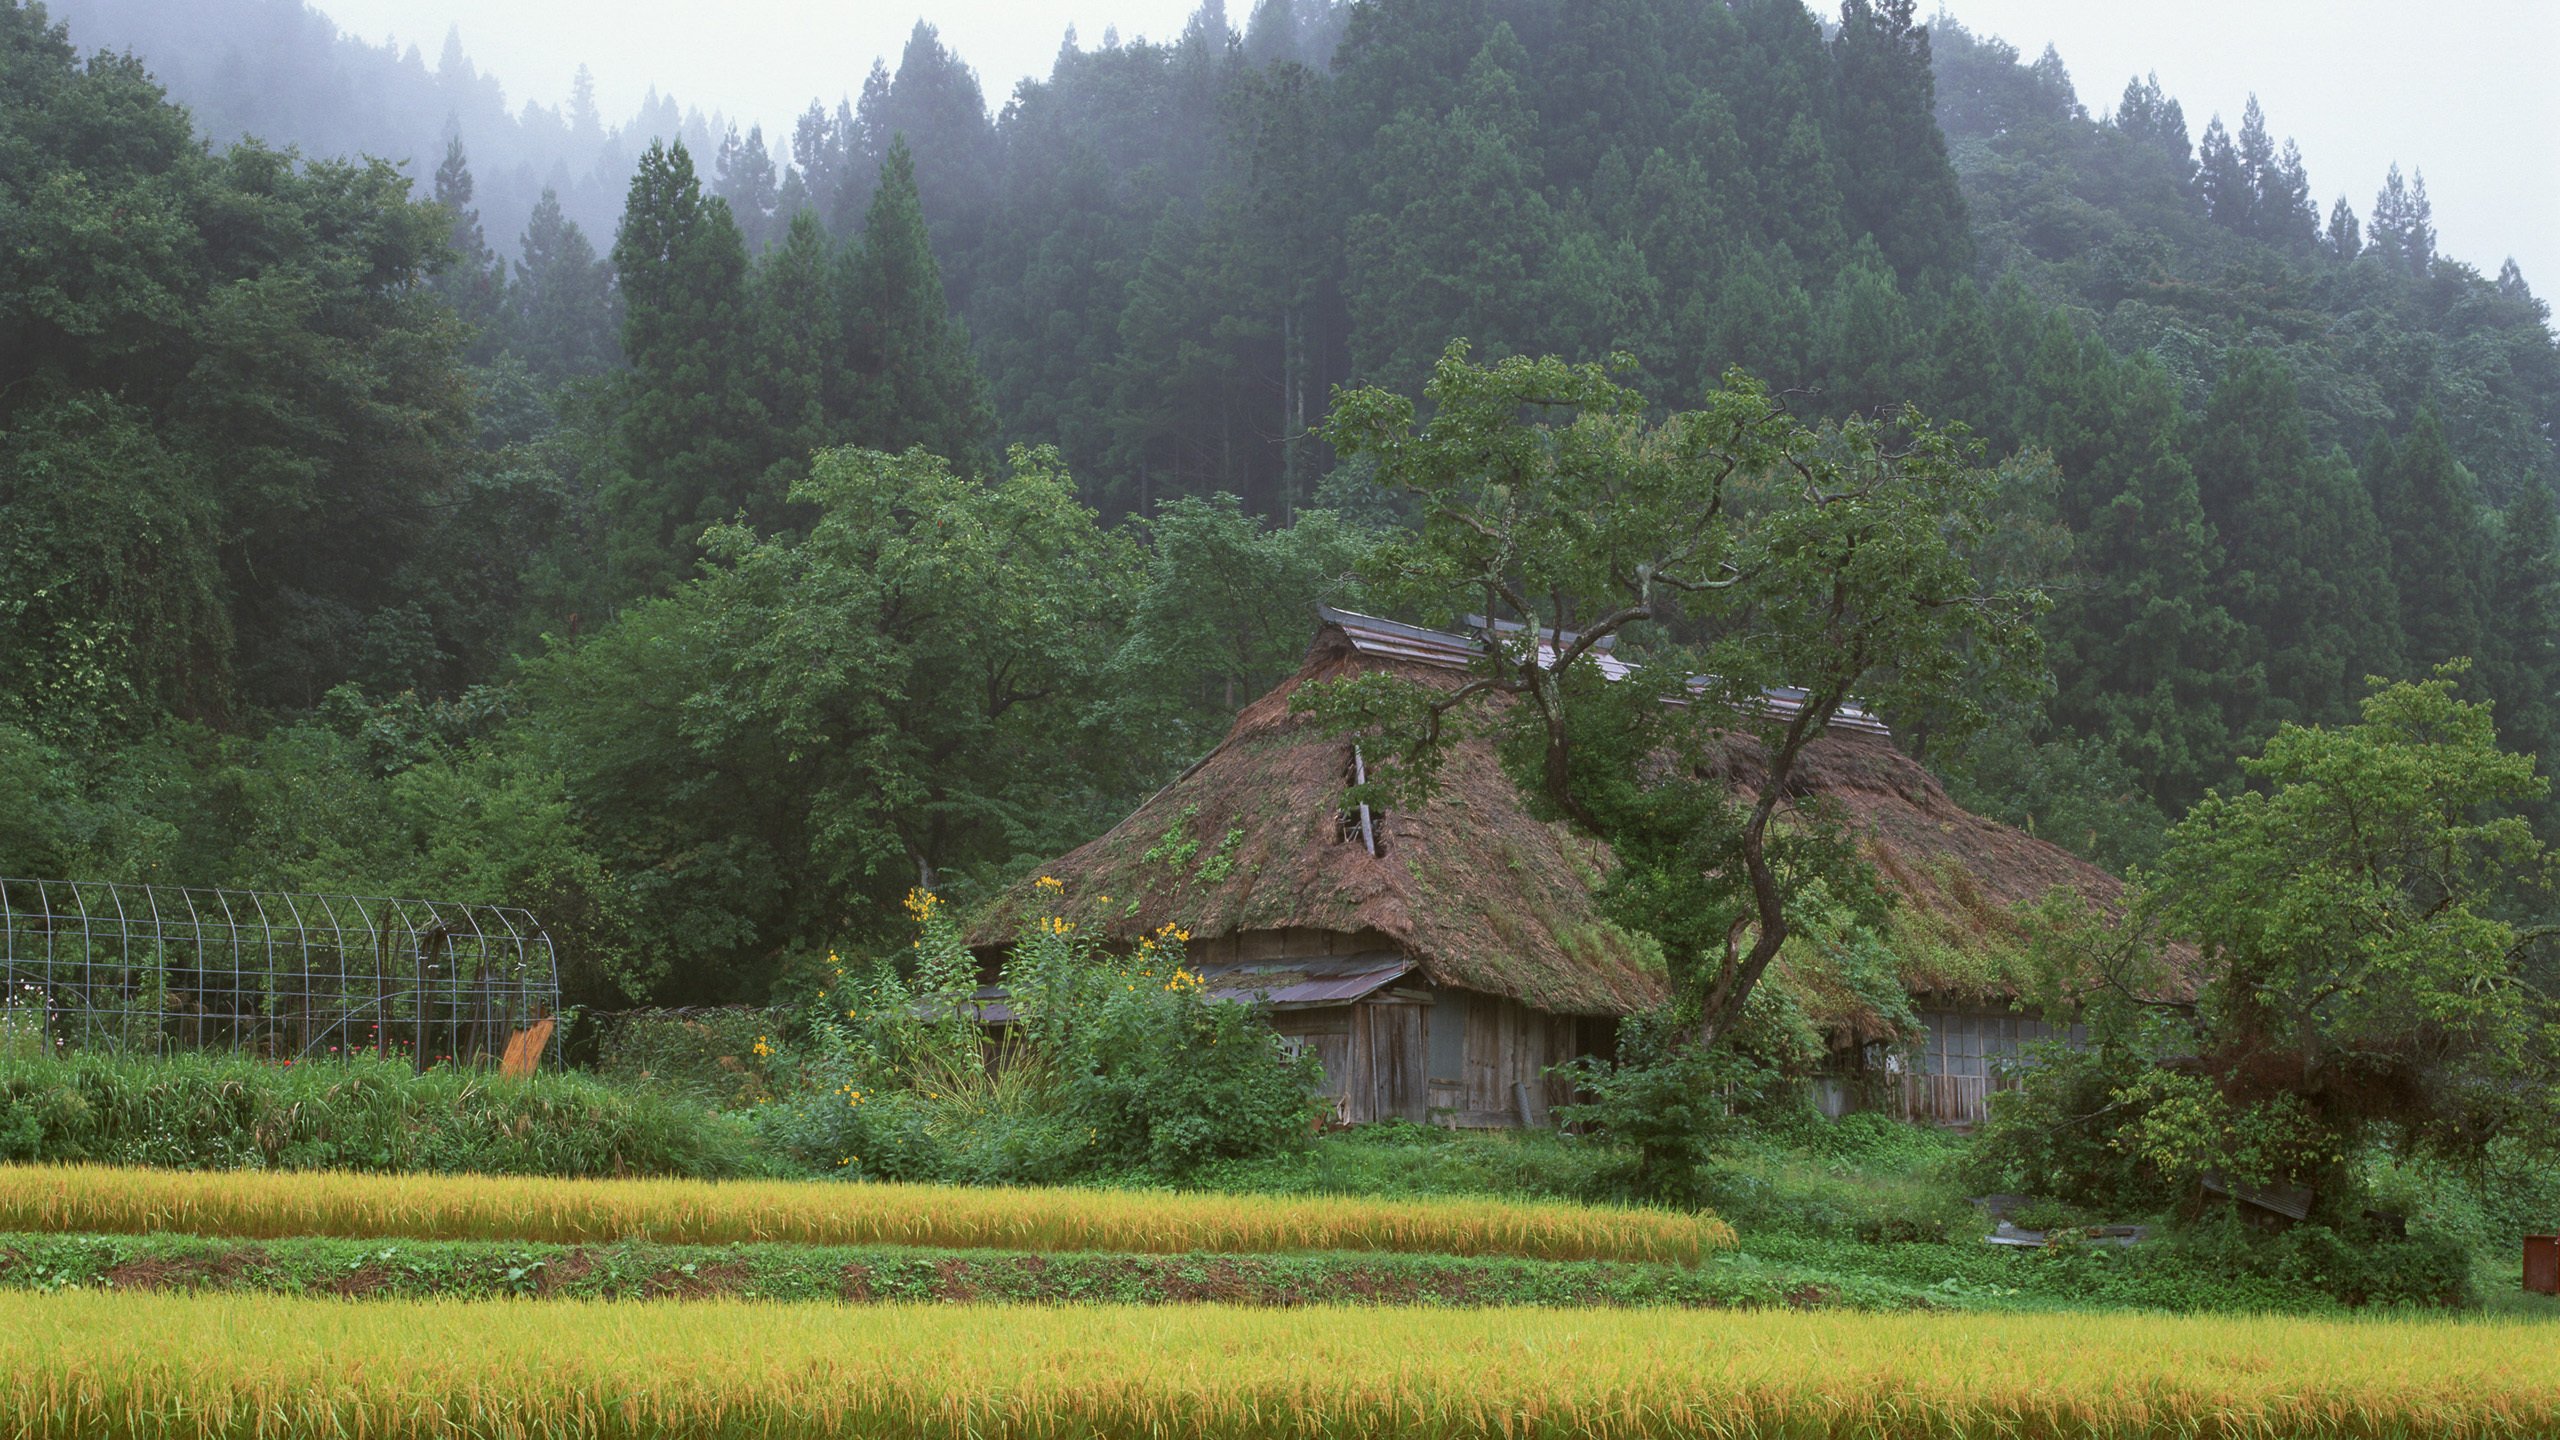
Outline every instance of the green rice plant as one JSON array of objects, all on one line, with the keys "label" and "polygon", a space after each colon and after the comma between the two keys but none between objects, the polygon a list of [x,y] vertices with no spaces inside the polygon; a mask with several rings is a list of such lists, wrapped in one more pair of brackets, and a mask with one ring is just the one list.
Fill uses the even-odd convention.
[{"label": "green rice plant", "polygon": [[61,1293],[0,1295],[0,1435],[81,1437],[562,1437],[997,1437],[1180,1436],[1198,1439],[1361,1436],[1773,1440],[2151,1440],[2151,1436],[2232,1440],[2524,1439],[2560,1433],[2560,1367],[2550,1363],[2553,1327],[2530,1323],[1748,1312],[1077,1307],[894,1305],[862,1309],[723,1300],[673,1306],[581,1301],[392,1301],[359,1305],[299,1298]]},{"label": "green rice plant", "polygon": [[443,1239],[503,1239],[571,1243],[634,1239],[696,1244],[764,1242],[1154,1253],[1207,1252],[1385,1251],[1542,1259],[1601,1259],[1692,1264],[1735,1243],[1732,1230],[1713,1216],[1657,1210],[1451,1199],[1400,1201],[1065,1189],[1016,1189],[809,1181],[576,1180],[251,1172],[205,1173],[47,1166],[0,1168],[0,1231]]}]

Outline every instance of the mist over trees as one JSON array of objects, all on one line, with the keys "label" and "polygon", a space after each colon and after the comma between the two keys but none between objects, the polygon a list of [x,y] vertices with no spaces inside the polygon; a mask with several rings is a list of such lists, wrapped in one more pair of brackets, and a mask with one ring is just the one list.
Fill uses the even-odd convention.
[{"label": "mist over trees", "polygon": [[423,192],[455,138],[463,142],[475,174],[478,204],[492,244],[510,259],[545,190],[556,192],[565,215],[590,235],[610,234],[637,159],[652,138],[682,139],[708,162],[727,124],[653,90],[632,117],[607,117],[596,106],[593,75],[572,57],[564,58],[560,90],[542,96],[511,96],[470,61],[460,34],[450,30],[431,55],[415,44],[373,43],[347,33],[309,0],[61,0],[46,7],[81,52],[107,49],[138,54],[207,140],[224,147],[248,135],[311,155],[367,155],[402,164]]},{"label": "mist over trees", "polygon": [[28,218],[0,290],[0,780],[31,799],[0,823],[0,870],[412,890],[527,903],[574,936],[586,994],[688,1000],[753,997],[831,940],[879,931],[920,874],[964,895],[1091,835],[1212,744],[1234,709],[1295,666],[1308,603],[1352,598],[1361,555],[1404,517],[1321,433],[1337,385],[1413,395],[1452,337],[1479,356],[1623,357],[1628,386],[1687,409],[1739,364],[1813,421],[1918,404],[2000,460],[1999,551],[2048,589],[2049,694],[2001,709],[1963,751],[1931,746],[1928,716],[1896,727],[1970,804],[2118,866],[2156,854],[2165,825],[2285,722],[2351,722],[2365,681],[2465,656],[2509,746],[2547,751],[2559,729],[2560,349],[2524,277],[2440,255],[2417,169],[2340,197],[2258,107],[2201,124],[2147,77],[2091,104],[2062,65],[1878,0],[1816,16],[1794,0],[1263,0],[1239,24],[1213,2],[1167,41],[1067,41],[1049,76],[993,97],[931,27],[780,135],[735,132],[662,101],[614,128],[580,100],[513,109],[454,44],[436,65],[342,38],[297,0],[71,4],[0,11],[0,213]]}]

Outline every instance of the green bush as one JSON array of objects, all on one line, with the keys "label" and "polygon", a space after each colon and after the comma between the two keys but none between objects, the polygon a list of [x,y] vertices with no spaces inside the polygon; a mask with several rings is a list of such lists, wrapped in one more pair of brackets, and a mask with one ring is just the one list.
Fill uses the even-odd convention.
[{"label": "green bush", "polygon": [[1170,926],[1126,957],[1106,953],[1053,905],[1023,925],[1004,970],[1011,1022],[992,1038],[976,1001],[977,967],[944,905],[921,893],[909,902],[920,931],[907,972],[883,963],[861,978],[838,976],[813,1009],[802,1042],[776,1049],[769,1063],[784,1097],[759,1111],[759,1124],[782,1149],[814,1167],[851,1175],[980,1183],[1046,1183],[1105,1175],[1183,1180],[1210,1163],[1272,1156],[1304,1144],[1311,1130],[1317,1071],[1312,1057],[1288,1058],[1255,1008],[1212,999],[1184,963],[1181,934]]},{"label": "green bush", "polygon": [[769,1082],[755,1047],[778,1031],[777,1013],[757,1008],[737,1007],[691,1011],[643,1010],[603,1017],[596,1045],[596,1073],[621,1088],[657,1090],[716,1109],[748,1110],[768,1094]]},{"label": "green bush", "polygon": [[1769,1086],[1772,1073],[1749,1057],[1727,1047],[1708,1050],[1682,1042],[1673,1020],[1657,1012],[1632,1016],[1621,1025],[1618,1057],[1613,1061],[1584,1056],[1564,1068],[1586,1100],[1560,1109],[1559,1117],[1567,1123],[1591,1127],[1633,1155],[1635,1164],[1626,1181],[1637,1199],[1691,1207],[1705,1202],[1717,1149],[1746,1131],[1744,1114]]},{"label": "green bush", "polygon": [[2474,1303],[2470,1254],[2461,1244],[2444,1235],[2399,1234],[2371,1220],[2294,1226],[2271,1234],[2250,1228],[2226,1208],[2173,1230],[2166,1248],[2169,1258],[2212,1274],[2249,1276],[2324,1295],[2350,1307],[2403,1305],[2446,1308]]},{"label": "green bush", "polygon": [[657,1175],[721,1178],[773,1173],[776,1168],[745,1122],[660,1096],[630,1093],[574,1073],[510,1079],[476,1071],[439,1068],[420,1074],[401,1063],[365,1058],[277,1065],[243,1057],[186,1055],[162,1059],[77,1054],[50,1060],[0,1058],[0,1161],[103,1163],[181,1169],[329,1169],[405,1173],[476,1173],[574,1176]]},{"label": "green bush", "polygon": [[2152,1164],[2140,1148],[2124,1142],[2127,1130],[2146,1116],[2145,1079],[2159,1072],[2149,1057],[2164,1047],[2147,1033],[2138,1041],[2101,1033],[2087,1050],[2052,1042],[2027,1047],[2033,1062],[2021,1087],[1996,1094],[1963,1167],[1967,1182],[1985,1191],[2045,1196],[2116,1214],[2156,1213],[2175,1203],[2184,1190]]}]

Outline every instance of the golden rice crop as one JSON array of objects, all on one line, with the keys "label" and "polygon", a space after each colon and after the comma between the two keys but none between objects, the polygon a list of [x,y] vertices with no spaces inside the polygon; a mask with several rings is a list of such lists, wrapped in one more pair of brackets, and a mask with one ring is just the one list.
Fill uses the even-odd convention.
[{"label": "golden rice crop", "polygon": [[2548,1325],[2437,1320],[2187,1319],[2148,1315],[1969,1317],[1769,1313],[1184,1309],[904,1306],[867,1310],[712,1301],[683,1307],[583,1302],[340,1302],[252,1297],[62,1294],[0,1296],[0,1435],[30,1436],[404,1436],[554,1437],[895,1435],[905,1437],[1227,1436],[1784,1437],[1912,1440],[1916,1437],[2285,1437],[2521,1437],[2560,1434],[2560,1374]]},{"label": "golden rice crop", "polygon": [[138,1233],[171,1232],[256,1238],[299,1236],[595,1242],[628,1239],[694,1244],[753,1242],[1157,1253],[1341,1250],[1692,1263],[1735,1242],[1732,1229],[1717,1218],[1657,1210],[1476,1200],[1379,1200],[823,1182],[616,1180],[253,1172],[207,1173],[45,1166],[0,1168],[0,1231]]}]

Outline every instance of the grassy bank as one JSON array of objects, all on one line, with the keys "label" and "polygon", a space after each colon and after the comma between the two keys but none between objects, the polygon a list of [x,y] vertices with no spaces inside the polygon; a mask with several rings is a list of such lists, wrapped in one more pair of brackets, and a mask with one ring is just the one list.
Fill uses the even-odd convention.
[{"label": "grassy bank", "polygon": [[2119,1316],[1978,1317],[1634,1311],[1331,1309],[899,1306],[849,1319],[841,1307],[711,1301],[689,1306],[433,1301],[368,1304],[242,1296],[92,1295],[0,1295],[0,1433],[70,1436],[661,1436],[1195,1436],[1834,1437],[2295,1437],[2527,1437],[2560,1432],[2560,1368],[2549,1364],[2549,1329],[2484,1322],[2244,1320]]},{"label": "grassy bank", "polygon": [[588,1299],[635,1301],[721,1297],[796,1302],[958,1302],[1151,1305],[1213,1302],[1253,1306],[1348,1305],[1903,1309],[1930,1305],[1909,1289],[1819,1281],[1786,1269],[1753,1265],[1692,1266],[1383,1254],[1155,1255],[1002,1252],[778,1245],[686,1246],[640,1242],[579,1246],[503,1242],[304,1239],[253,1241],[197,1237],[0,1234],[0,1289],[212,1292],[371,1299]]},{"label": "grassy bank", "polygon": [[742,1116],[719,1114],[669,1095],[617,1087],[574,1072],[508,1080],[483,1071],[434,1069],[419,1074],[404,1064],[363,1057],[288,1066],[217,1054],[127,1058],[82,1053],[64,1058],[0,1059],[0,1162],[78,1162],[200,1170],[266,1169],[577,1176],[670,1175],[716,1178],[775,1174],[778,1167]]},{"label": "grassy bank", "polygon": [[1711,1216],[1632,1208],[1454,1199],[1389,1201],[1333,1197],[1231,1196],[1153,1192],[764,1181],[581,1180],[328,1174],[200,1173],[72,1167],[0,1167],[0,1230],[54,1233],[180,1233],[256,1238],[294,1237],[521,1240],[571,1244],[639,1239],[670,1243],[798,1243],[1141,1253],[1365,1251],[1691,1264],[1734,1243],[1733,1230]]}]

